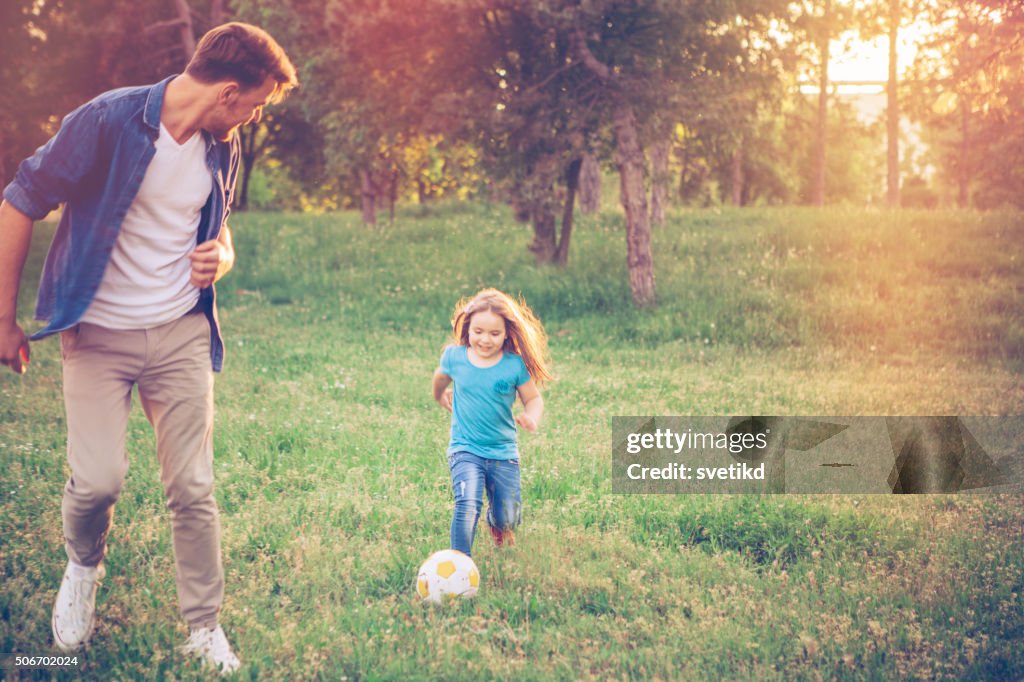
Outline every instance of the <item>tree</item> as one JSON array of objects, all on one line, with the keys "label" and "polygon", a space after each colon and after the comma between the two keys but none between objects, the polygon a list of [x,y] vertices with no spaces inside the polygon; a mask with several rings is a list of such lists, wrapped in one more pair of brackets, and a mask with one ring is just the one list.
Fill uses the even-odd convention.
[{"label": "tree", "polygon": [[929,20],[938,30],[913,68],[917,106],[913,113],[924,125],[926,138],[931,142],[940,171],[938,180],[955,187],[958,206],[965,207],[973,204],[983,207],[1006,205],[1024,206],[1024,174],[1020,161],[1024,156],[1024,17],[1024,7],[1011,0],[944,0],[931,6]]},{"label": "tree", "polygon": [[600,166],[594,154],[587,152],[582,156],[579,183],[580,210],[583,214],[593,214],[600,210],[601,200],[601,187],[602,179]]},{"label": "tree", "polygon": [[[594,134],[587,128],[593,120],[572,95],[578,89],[573,81],[581,76],[566,61],[569,47],[566,38],[550,20],[546,4],[523,0],[440,0],[418,14],[418,30],[364,28],[363,35],[386,35],[387,48],[373,50],[372,68],[381,75],[408,71],[400,89],[401,101],[380,109],[382,115],[416,102],[409,132],[437,139],[449,150],[472,145],[475,166],[487,175],[493,196],[501,195],[514,205],[517,217],[533,226],[533,238],[529,246],[539,263],[565,264],[568,255],[579,162],[588,147],[587,140]],[[561,231],[557,230],[557,215],[561,214]]]},{"label": "tree", "polygon": [[814,164],[815,170],[812,203],[817,206],[824,206],[826,198],[826,175],[828,100],[830,85],[828,69],[830,57],[830,44],[832,37],[832,30],[830,25],[832,18],[831,0],[825,0],[817,39],[819,58],[819,86],[817,115],[815,131],[815,151]]},{"label": "tree", "polygon": [[[775,70],[768,55],[776,45],[768,26],[782,17],[786,8],[779,2],[737,2],[727,5],[692,2],[665,3],[653,1],[629,3],[608,0],[572,6],[569,15],[575,57],[596,80],[590,87],[598,94],[614,137],[615,161],[620,174],[621,199],[626,215],[627,256],[633,300],[640,306],[654,305],[656,297],[650,245],[650,227],[645,190],[644,145],[663,141],[671,132],[670,121],[695,121],[704,115],[717,113],[742,82],[764,78],[770,81]],[[724,95],[717,103],[714,95]]]},{"label": "tree", "polygon": [[889,0],[888,33],[888,71],[887,94],[887,199],[889,206],[894,208],[900,206],[899,147],[899,129],[900,113],[898,95],[898,60],[897,45],[899,28],[902,17],[900,0]]},{"label": "tree", "polygon": [[[401,141],[411,139],[419,102],[412,101],[401,86],[417,56],[401,59],[391,55],[410,46],[405,36],[423,28],[427,18],[391,3],[373,3],[357,0],[236,0],[237,17],[266,28],[288,52],[299,72],[302,85],[280,109],[283,126],[264,128],[253,141],[255,152],[262,142],[265,153],[274,153],[309,190],[328,188],[361,205],[365,224],[375,225],[378,206],[397,199],[397,177],[403,173]],[[306,138],[299,139],[289,128],[298,125]]]},{"label": "tree", "polygon": [[48,5],[40,5],[32,0],[0,3],[0,179],[4,186],[13,178],[17,164],[45,139],[47,118],[56,112],[47,104],[48,84],[42,76],[39,66],[44,60],[47,48],[45,36],[38,27],[49,19],[44,13],[51,9]]},{"label": "tree", "polygon": [[898,46],[900,29],[909,22],[913,22],[922,11],[924,0],[886,0],[886,3],[869,3],[856,13],[857,31],[862,39],[871,39],[884,34],[888,42],[888,73],[886,87],[886,202],[890,207],[900,207],[900,123],[903,112],[900,103],[901,87],[898,66]]},{"label": "tree", "polygon": [[[534,235],[529,247],[539,263],[566,264],[573,225],[573,212],[582,164],[599,123],[582,97],[581,79],[586,76],[572,66],[569,37],[550,4],[512,0],[504,2],[487,0],[476,4],[469,3],[461,24],[466,30],[458,41],[470,48],[470,53],[448,62],[449,82],[458,77],[449,70],[465,71],[466,58],[482,66],[469,74],[461,89],[464,110],[477,114],[463,120],[462,128],[452,133],[472,140],[481,148],[484,167],[506,189],[520,216],[531,223]],[[561,204],[561,230],[556,230],[556,215]],[[478,40],[472,40],[474,26]]]},{"label": "tree", "polygon": [[91,98],[111,88],[155,81],[181,67],[168,63],[165,38],[145,35],[145,27],[159,18],[167,0],[81,0],[71,3],[54,0],[5,0],[0,6],[0,175],[5,182],[13,176],[17,163],[54,133],[62,116]]},{"label": "tree", "polygon": [[669,172],[669,162],[671,142],[666,134],[665,139],[659,141],[651,146],[651,223],[657,225],[664,224],[666,207],[669,195],[669,186],[671,179]]},{"label": "tree", "polygon": [[790,25],[793,34],[794,48],[803,55],[804,60],[812,64],[817,76],[817,106],[814,131],[815,149],[811,164],[813,179],[809,200],[812,205],[822,206],[826,203],[828,182],[828,127],[831,85],[829,74],[829,64],[833,39],[852,24],[853,8],[839,0],[803,0],[798,4],[794,4],[793,9],[796,13]]},{"label": "tree", "polygon": [[619,74],[595,56],[588,45],[581,28],[576,28],[572,34],[574,53],[583,65],[603,83],[608,85],[613,105],[613,122],[616,144],[616,163],[621,178],[620,195],[626,217],[627,257],[631,292],[635,303],[640,306],[653,306],[656,301],[655,285],[650,240],[650,224],[647,212],[646,191],[644,184],[644,154],[639,140],[638,125],[633,104],[620,81]]}]

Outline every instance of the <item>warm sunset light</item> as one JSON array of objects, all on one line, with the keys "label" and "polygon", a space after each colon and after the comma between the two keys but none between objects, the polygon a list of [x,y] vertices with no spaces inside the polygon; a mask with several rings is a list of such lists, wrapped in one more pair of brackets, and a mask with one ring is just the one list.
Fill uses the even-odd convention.
[{"label": "warm sunset light", "polygon": [[[832,41],[830,46],[829,79],[836,84],[835,91],[840,94],[868,94],[884,92],[888,74],[889,47],[887,36],[879,36],[869,40],[860,39],[855,31],[848,31]],[[901,77],[909,66],[913,63],[924,44],[934,33],[935,27],[922,21],[918,21],[908,26],[901,27],[897,44],[898,72]],[[814,74],[808,73],[800,90],[806,94],[816,94],[818,90]]]},{"label": "warm sunset light", "polygon": [[531,680],[1024,680],[1024,0],[0,0],[0,680]]}]

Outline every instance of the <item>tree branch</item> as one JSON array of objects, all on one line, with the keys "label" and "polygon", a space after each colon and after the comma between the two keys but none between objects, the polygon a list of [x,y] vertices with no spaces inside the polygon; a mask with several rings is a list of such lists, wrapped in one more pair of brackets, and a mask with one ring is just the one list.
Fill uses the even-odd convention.
[{"label": "tree branch", "polygon": [[538,90],[544,87],[554,79],[574,66],[570,63],[556,69],[546,77],[537,83],[529,85],[523,89],[522,94],[528,94]]},{"label": "tree branch", "polygon": [[596,58],[587,45],[586,40],[580,28],[574,28],[570,35],[570,38],[573,51],[585,67],[602,81],[606,82],[612,80],[612,73],[610,68]]},{"label": "tree branch", "polygon": [[144,28],[143,30],[145,34],[152,34],[167,29],[179,28],[187,22],[179,17],[178,19],[172,19],[155,22]]}]

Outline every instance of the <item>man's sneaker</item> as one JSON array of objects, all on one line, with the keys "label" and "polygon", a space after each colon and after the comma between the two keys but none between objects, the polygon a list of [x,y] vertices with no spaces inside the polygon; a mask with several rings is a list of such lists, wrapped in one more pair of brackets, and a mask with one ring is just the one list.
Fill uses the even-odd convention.
[{"label": "man's sneaker", "polygon": [[83,567],[69,560],[52,612],[52,630],[56,646],[63,651],[74,651],[86,643],[91,636],[94,628],[95,600],[97,589],[105,574],[105,568],[101,565],[94,567]]},{"label": "man's sneaker", "polygon": [[490,526],[490,531],[495,542],[498,547],[509,546],[515,546],[514,534],[511,529],[501,529]]},{"label": "man's sneaker", "polygon": [[186,643],[178,649],[181,653],[191,655],[201,659],[204,663],[217,669],[223,674],[228,674],[237,671],[241,665],[240,661],[233,652],[222,628],[219,624],[215,629],[203,628],[193,629]]}]

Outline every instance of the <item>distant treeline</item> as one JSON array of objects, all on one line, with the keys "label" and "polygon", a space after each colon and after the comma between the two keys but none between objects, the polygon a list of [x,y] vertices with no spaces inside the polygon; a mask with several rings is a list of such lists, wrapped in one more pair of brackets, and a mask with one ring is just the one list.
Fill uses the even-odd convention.
[{"label": "distant treeline", "polygon": [[[640,302],[651,296],[649,230],[669,205],[835,204],[981,208],[1024,206],[1024,5],[1015,0],[740,0],[724,3],[695,0],[389,0],[77,0],[6,0],[0,13],[0,176],[8,181],[19,162],[56,129],[60,116],[106,88],[154,81],[182,69],[199,34],[231,18],[261,25],[283,45],[298,68],[302,85],[284,104],[272,108],[257,127],[243,130],[244,167],[236,200],[237,208],[290,209],[360,207],[368,224],[399,202],[478,197],[512,203],[517,217],[534,228],[533,250],[539,262],[566,262],[575,206],[595,208],[601,175],[618,175],[634,294]],[[824,65],[839,36],[888,37],[892,48],[885,120],[865,123],[835,91]],[[911,68],[896,69],[900,29],[929,25]],[[800,86],[815,82],[822,94],[803,94]],[[914,123],[913,145],[900,136]]]}]

